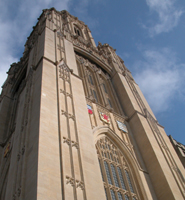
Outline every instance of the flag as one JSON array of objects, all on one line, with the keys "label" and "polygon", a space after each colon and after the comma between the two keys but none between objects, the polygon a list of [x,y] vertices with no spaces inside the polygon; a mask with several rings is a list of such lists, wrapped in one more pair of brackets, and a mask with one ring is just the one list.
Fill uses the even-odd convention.
[{"label": "flag", "polygon": [[88,113],[91,114],[93,114],[92,107],[91,106],[87,104]]}]

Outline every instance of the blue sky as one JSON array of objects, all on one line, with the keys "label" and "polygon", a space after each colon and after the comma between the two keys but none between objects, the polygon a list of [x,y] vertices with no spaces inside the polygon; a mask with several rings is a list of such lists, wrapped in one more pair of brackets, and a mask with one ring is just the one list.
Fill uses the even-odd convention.
[{"label": "blue sky", "polygon": [[0,65],[0,84],[1,86],[6,78],[6,74],[11,63],[18,61],[22,55],[25,42],[43,9],[53,7],[60,11],[65,9],[88,25],[96,42],[107,43],[117,50],[117,54],[124,60],[127,67],[132,73],[149,103],[157,118],[160,124],[164,126],[168,135],[171,135],[178,141],[185,144],[185,63],[185,47],[184,43],[185,39],[185,1],[179,0],[144,0],[140,1],[136,0],[96,0],[92,1],[88,0],[23,0],[8,0],[4,1],[0,1],[0,55],[1,60]]}]

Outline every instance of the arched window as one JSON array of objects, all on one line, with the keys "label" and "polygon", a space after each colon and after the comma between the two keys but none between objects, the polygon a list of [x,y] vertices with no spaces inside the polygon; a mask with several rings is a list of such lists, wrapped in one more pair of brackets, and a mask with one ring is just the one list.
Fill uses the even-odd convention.
[{"label": "arched window", "polygon": [[109,138],[105,137],[99,140],[96,145],[97,150],[98,154],[101,173],[105,188],[105,192],[107,200],[138,200],[138,196],[136,193],[136,188],[131,174],[131,170],[127,164],[126,163],[125,158],[123,154],[119,148],[109,139]]},{"label": "arched window", "polygon": [[74,33],[77,35],[82,37],[82,33],[79,27],[75,25],[74,26]]},{"label": "arched window", "polygon": [[107,105],[111,108],[113,108],[110,98],[110,94],[109,94],[106,82],[102,79],[100,79],[102,82],[103,93],[104,93],[106,105]]},{"label": "arched window", "polygon": [[120,112],[118,106],[118,100],[116,103],[116,93],[115,95],[114,90],[111,82],[110,79],[109,75],[103,72],[103,71],[102,69],[101,74],[97,74],[98,77],[100,82],[100,88],[102,92],[102,94],[104,101],[106,107],[110,109],[114,110],[114,111],[119,113]]},{"label": "arched window", "polygon": [[99,100],[97,92],[97,87],[95,81],[95,79],[92,72],[90,71],[92,70],[87,70],[88,79],[90,92],[90,96],[91,96],[96,100],[94,101],[99,102]]},{"label": "arched window", "polygon": [[111,110],[118,113],[121,113],[121,107],[118,106],[119,103],[115,92],[109,76],[101,67],[87,59],[86,59],[81,56],[77,54],[76,53],[78,68],[79,75],[82,79],[84,88],[86,97],[87,97],[97,103],[98,103]]}]

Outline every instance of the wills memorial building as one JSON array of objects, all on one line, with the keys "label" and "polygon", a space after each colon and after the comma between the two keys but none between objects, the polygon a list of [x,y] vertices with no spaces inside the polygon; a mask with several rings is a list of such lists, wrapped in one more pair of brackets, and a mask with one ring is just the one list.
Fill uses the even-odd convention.
[{"label": "wills memorial building", "polygon": [[52,8],[43,11],[25,44],[25,49],[22,57],[18,63],[13,63],[10,68],[0,96],[0,200],[7,200],[181,200],[185,199],[185,170],[162,126],[158,122],[134,79],[122,60],[110,45],[100,43],[96,46],[88,26],[66,11],[58,11]]}]

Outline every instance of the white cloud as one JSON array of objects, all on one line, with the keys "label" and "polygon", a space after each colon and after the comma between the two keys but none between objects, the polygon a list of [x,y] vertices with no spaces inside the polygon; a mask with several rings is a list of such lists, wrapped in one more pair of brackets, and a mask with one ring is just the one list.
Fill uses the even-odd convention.
[{"label": "white cloud", "polygon": [[26,39],[29,35],[32,30],[32,26],[36,24],[37,19],[42,12],[42,10],[47,8],[54,7],[58,10],[63,10],[68,9],[68,5],[71,0],[39,0],[35,1],[25,0],[9,0],[5,1],[0,1],[0,29],[1,27],[0,36],[0,56],[1,60],[0,65],[0,85],[1,87],[6,78],[6,72],[9,68],[11,63],[18,61],[22,55],[24,49],[24,45],[26,41]]},{"label": "white cloud", "polygon": [[144,61],[138,61],[134,64],[137,68],[136,72],[134,76],[136,81],[139,85],[145,96],[150,105],[156,114],[157,113],[162,112],[170,108],[173,103],[173,100],[177,101],[185,99],[185,74],[184,67],[185,69],[185,64],[178,63],[176,56],[170,49],[165,48],[159,51],[151,50],[145,50],[143,53]]},{"label": "white cloud", "polygon": [[164,32],[168,32],[172,30],[175,26],[177,26],[180,19],[180,18],[184,12],[181,8],[177,8],[175,5],[175,1],[177,0],[146,0],[146,2],[149,7],[151,11],[155,11],[157,13],[158,17],[158,22],[155,22],[148,27],[144,26],[149,30],[149,33],[151,37],[161,33]]}]

